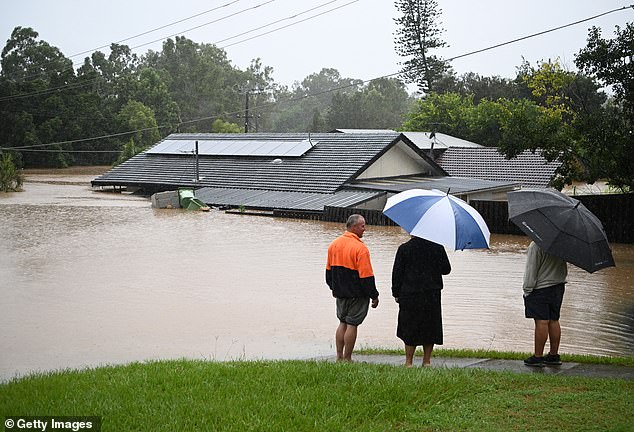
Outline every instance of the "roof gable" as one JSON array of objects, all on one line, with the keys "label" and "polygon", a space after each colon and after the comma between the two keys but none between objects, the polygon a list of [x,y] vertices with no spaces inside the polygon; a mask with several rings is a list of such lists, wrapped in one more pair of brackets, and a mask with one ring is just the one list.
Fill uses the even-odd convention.
[{"label": "roof gable", "polygon": [[409,175],[446,175],[442,168],[431,159],[412,144],[406,139],[402,139],[387,148],[370,164],[360,173],[354,179],[361,179],[382,178]]}]

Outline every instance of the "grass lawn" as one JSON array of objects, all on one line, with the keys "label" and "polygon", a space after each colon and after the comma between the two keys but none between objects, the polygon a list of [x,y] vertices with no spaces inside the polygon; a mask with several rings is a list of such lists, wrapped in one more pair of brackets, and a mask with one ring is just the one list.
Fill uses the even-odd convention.
[{"label": "grass lawn", "polygon": [[103,431],[186,431],[190,430],[335,431],[530,431],[634,431],[634,381],[555,376],[538,374],[519,374],[468,369],[413,368],[357,363],[348,364],[304,361],[212,362],[193,360],[151,362],[73,371],[63,371],[25,377],[0,385],[0,415],[77,416],[101,416]]}]

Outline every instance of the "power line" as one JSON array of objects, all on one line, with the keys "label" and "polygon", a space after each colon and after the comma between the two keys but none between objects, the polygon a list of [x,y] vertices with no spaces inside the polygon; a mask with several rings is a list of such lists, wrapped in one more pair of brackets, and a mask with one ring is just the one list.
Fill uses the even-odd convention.
[{"label": "power line", "polygon": [[[117,44],[143,36],[192,19],[234,4],[243,0],[234,0],[225,4],[193,15],[143,32],[120,40],[112,43]],[[69,56],[66,58],[71,59],[78,56],[94,52],[103,48],[109,48],[111,44],[103,45],[90,50],[83,51]],[[72,69],[76,66],[82,65],[80,63],[75,63],[69,68],[64,68],[59,71],[61,72]],[[39,74],[25,77],[24,80],[40,76]],[[42,63],[35,65],[38,67],[44,67],[46,63]]]},{"label": "power line", "polygon": [[6,147],[0,147],[0,150],[17,150],[21,151],[25,149],[30,149],[38,147],[43,147],[56,145],[71,144],[75,143],[92,141],[122,136],[129,135],[136,133],[143,132],[151,130],[167,128],[171,126],[163,125],[165,126],[158,126],[152,127],[117,133],[104,135],[96,137],[87,138],[71,140],[61,141],[51,143],[28,145],[29,146]]},{"label": "power line", "polygon": [[[92,153],[90,154],[97,153],[107,153],[118,154],[122,152],[119,150],[70,150],[48,149],[21,149],[20,152],[34,152],[57,153]],[[0,151],[5,150],[12,150],[15,148],[8,147],[0,148]]]},{"label": "power line", "polygon": [[262,3],[256,5],[225,16],[209,22],[196,26],[174,34],[164,37],[145,43],[131,47],[131,49],[139,48],[153,43],[158,42],[164,39],[183,34],[200,28],[212,24],[216,23],[225,19],[230,18],[248,11],[256,9],[264,5],[274,2],[276,0],[269,0]]},{"label": "power line", "polygon": [[36,96],[40,96],[59,91],[79,88],[91,85],[97,82],[100,78],[94,78],[82,82],[66,84],[61,86],[56,87],[24,94],[20,95],[16,95],[6,96],[0,97],[0,102],[26,98]]},{"label": "power line", "polygon": [[58,112],[38,110],[33,110],[29,109],[28,111],[13,109],[0,108],[0,112],[8,113],[19,114],[26,112],[30,115],[35,117],[50,118],[58,118],[62,120],[80,119],[97,121],[104,120],[104,117],[80,116],[74,115],[72,111],[67,114],[61,115]]},{"label": "power line", "polygon": [[[119,44],[157,31],[192,19],[223,8],[227,7],[242,0],[235,0],[225,4],[196,14],[158,27],[120,40],[113,43]],[[71,58],[96,51],[103,48],[108,48],[112,44],[108,44],[96,48],[91,50],[87,50],[70,56],[68,57]]]},{"label": "power line", "polygon": [[616,12],[625,10],[630,8],[634,9],[634,5],[626,6],[608,11],[597,15],[560,26],[522,37],[498,44],[449,58],[445,62],[450,62],[457,59],[490,50],[538,36],[545,34],[592,20]]},{"label": "power line", "polygon": [[332,3],[339,1],[340,0],[331,0],[331,1],[324,3],[310,9],[295,14],[291,16],[285,17],[262,26],[255,28],[221,40],[213,42],[215,45],[244,35],[270,26],[286,20],[292,19],[304,14],[320,8]]},{"label": "power line", "polygon": [[228,19],[241,14],[258,8],[265,5],[273,2],[277,0],[269,0],[251,7],[246,8],[228,15],[224,16],[206,23],[201,24],[184,30],[180,32],[176,33],[153,40],[152,41],[130,47],[131,50],[135,49],[155,43],[171,37],[178,36],[197,29]]},{"label": "power line", "polygon": [[[21,99],[34,96],[40,96],[60,90],[87,86],[98,80],[97,78],[80,83],[68,84],[54,88],[20,95],[0,97],[0,102],[16,99]],[[132,47],[130,49],[134,49],[157,42],[170,37],[182,34],[195,29],[218,22],[223,20],[257,8],[266,4],[276,1],[277,0],[270,0],[225,16],[204,24],[200,25],[166,37]],[[71,67],[77,66],[79,64],[75,64]]]},{"label": "power line", "polygon": [[[477,54],[486,51],[541,35],[594,19],[615,12],[631,8],[634,9],[634,5],[629,6],[616,9],[578,21],[547,30],[543,31],[502,43],[465,53],[446,60],[448,62],[461,58]],[[31,148],[90,141],[115,137],[156,129],[154,127],[101,136],[83,139],[65,141],[17,147],[0,147],[0,150],[17,150],[21,151]],[[271,102],[262,104],[251,109],[255,110],[262,109],[274,106],[280,103],[287,103],[299,101],[310,97],[314,97],[355,86],[357,82],[318,92],[309,94],[279,102]],[[224,113],[218,115],[202,117],[195,119],[180,122],[179,126],[238,114],[244,112],[242,110],[232,112]],[[393,77],[398,75],[402,72],[395,72],[395,73],[384,75],[359,82],[363,85],[377,79]],[[171,127],[166,125],[156,127],[159,129]]]},{"label": "power line", "polygon": [[[67,88],[88,86],[98,80],[97,78],[79,84],[69,84],[50,89],[18,95],[13,95],[0,97],[0,102],[16,99],[21,99],[33,96],[39,96],[43,95]],[[359,1],[355,0],[343,5],[305,19],[259,35],[228,45],[230,46],[245,42],[291,26],[317,17]],[[223,17],[213,21],[200,25],[166,37],[167,38],[188,32],[195,29],[229,18],[247,11],[252,10],[276,0],[268,0],[268,1]],[[249,33],[285,20],[291,19],[340,0],[332,0],[307,10],[298,13],[290,17],[284,18],[257,28],[226,39],[227,40]],[[129,48],[134,49],[162,40],[162,38],[157,40]],[[77,64],[72,67],[79,65]]]}]

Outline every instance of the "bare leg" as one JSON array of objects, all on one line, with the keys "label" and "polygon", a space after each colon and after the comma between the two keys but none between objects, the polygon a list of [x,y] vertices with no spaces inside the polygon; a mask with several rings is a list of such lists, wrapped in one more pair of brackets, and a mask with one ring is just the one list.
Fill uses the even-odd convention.
[{"label": "bare leg", "polygon": [[554,355],[558,354],[560,341],[561,337],[561,329],[560,325],[559,320],[549,320],[548,323],[548,335],[550,343],[550,349],[549,353]]},{"label": "bare leg", "polygon": [[434,346],[434,344],[424,344],[423,347],[424,354],[423,359],[423,366],[431,366],[431,357]]},{"label": "bare leg", "polygon": [[405,354],[406,358],[405,363],[405,367],[411,368],[413,365],[413,361],[416,348],[416,346],[406,345],[405,346]]},{"label": "bare leg", "polygon": [[335,338],[336,343],[336,347],[337,361],[343,360],[344,356],[344,352],[345,338],[344,338],[347,326],[347,324],[341,321],[337,328]]},{"label": "bare leg", "polygon": [[344,342],[343,361],[352,361],[352,353],[356,342],[357,336],[357,326],[349,325],[351,324],[346,324],[346,328],[344,336]]},{"label": "bare leg", "polygon": [[542,357],[545,345],[548,338],[549,332],[549,320],[539,320],[535,319],[534,353],[535,357]]}]

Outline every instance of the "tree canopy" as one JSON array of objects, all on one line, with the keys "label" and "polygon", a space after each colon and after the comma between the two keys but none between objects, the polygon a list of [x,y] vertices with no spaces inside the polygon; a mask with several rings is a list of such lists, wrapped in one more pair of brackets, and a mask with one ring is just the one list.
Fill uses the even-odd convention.
[{"label": "tree canopy", "polygon": [[[11,155],[10,163],[18,167],[62,167],[75,164],[95,165],[121,162],[173,132],[206,132],[239,133],[244,131],[299,132],[323,132],[345,128],[439,131],[498,149],[509,158],[527,150],[541,152],[549,160],[561,160],[560,181],[607,179],[614,187],[630,191],[634,182],[632,152],[634,113],[634,28],[630,22],[611,39],[603,39],[600,28],[591,28],[586,46],[576,57],[577,72],[566,71],[557,60],[520,64],[515,78],[487,77],[469,72],[458,77],[434,51],[445,46],[441,38],[438,1],[399,0],[395,3],[402,16],[397,19],[397,52],[407,58],[400,78],[378,78],[368,82],[343,76],[334,68],[323,68],[288,87],[275,82],[272,69],[256,57],[245,71],[234,66],[223,49],[181,37],[165,40],[160,51],[150,51],[139,57],[127,45],[112,44],[107,54],[96,50],[76,69],[60,50],[39,39],[36,30],[16,26],[0,55],[0,152]],[[406,83],[416,83],[424,95],[417,98],[407,92]]]},{"label": "tree canopy", "polygon": [[582,111],[577,119],[577,125],[582,135],[583,155],[588,179],[607,178],[612,185],[618,188],[631,191],[634,187],[634,61],[634,23],[628,23],[625,28],[616,27],[614,39],[604,39],[599,28],[594,27],[590,30],[587,46],[580,51],[575,60],[577,67],[602,84],[611,88],[615,95],[593,112]]}]

